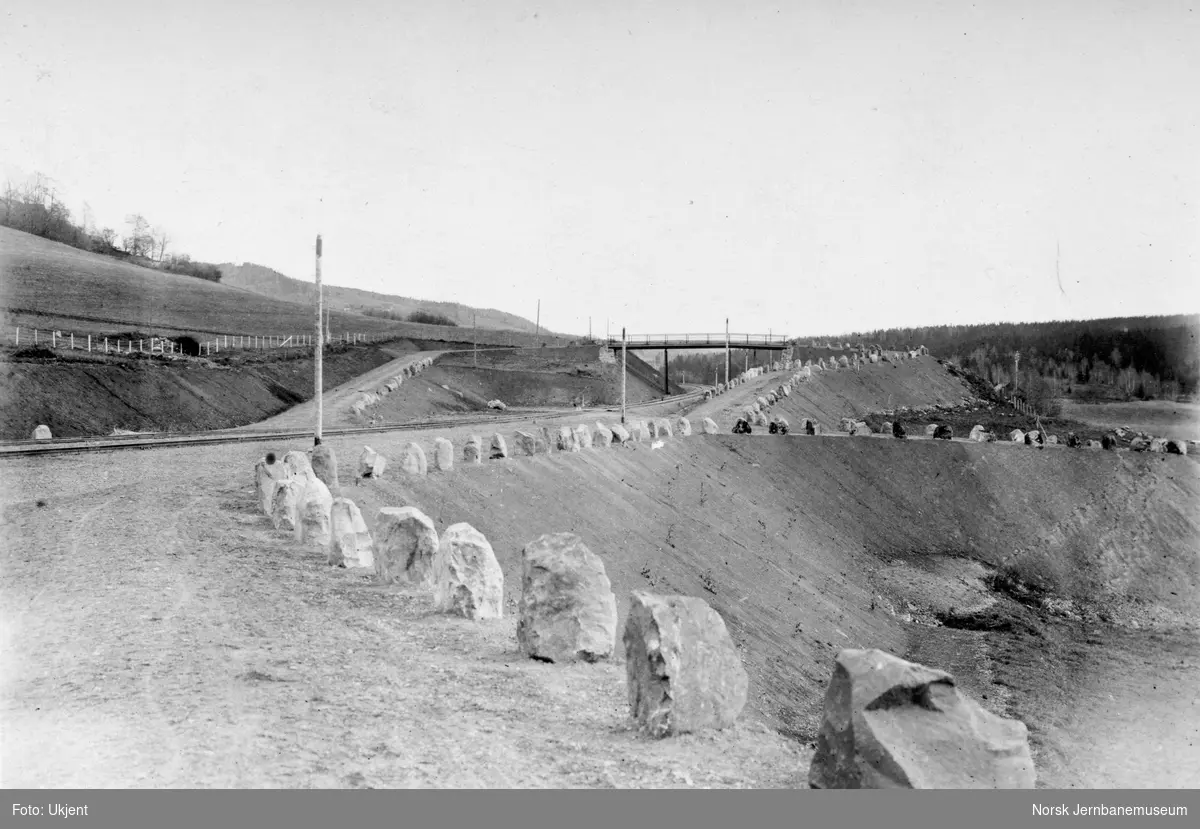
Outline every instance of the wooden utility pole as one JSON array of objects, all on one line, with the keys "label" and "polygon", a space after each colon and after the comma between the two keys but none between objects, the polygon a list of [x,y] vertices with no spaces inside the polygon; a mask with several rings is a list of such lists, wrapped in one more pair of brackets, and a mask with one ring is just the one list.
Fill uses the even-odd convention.
[{"label": "wooden utility pole", "polygon": [[535,335],[535,339],[540,337],[540,298],[537,303],[537,313],[535,325],[536,329]]},{"label": "wooden utility pole", "polygon": [[322,396],[323,390],[323,341],[324,337],[323,324],[323,297],[321,277],[322,240],[319,233],[316,238],[315,257],[315,275],[317,299],[315,357],[315,392],[317,415],[314,445],[321,445],[322,436],[323,404]]},{"label": "wooden utility pole", "polygon": [[476,312],[473,311],[473,337],[474,359],[474,367],[478,368],[477,357],[478,348],[477,345],[477,327]]},{"label": "wooden utility pole", "polygon": [[626,330],[623,326],[622,331],[622,392],[621,415],[621,423],[624,424],[626,416],[626,392],[627,370],[627,355]]},{"label": "wooden utility pole", "polygon": [[726,363],[725,382],[727,386],[730,379],[730,373],[731,355],[729,335],[729,320],[727,317],[726,324],[726,333],[725,341],[726,347]]},{"label": "wooden utility pole", "polygon": [[669,356],[668,351],[664,346],[664,396],[669,395]]}]

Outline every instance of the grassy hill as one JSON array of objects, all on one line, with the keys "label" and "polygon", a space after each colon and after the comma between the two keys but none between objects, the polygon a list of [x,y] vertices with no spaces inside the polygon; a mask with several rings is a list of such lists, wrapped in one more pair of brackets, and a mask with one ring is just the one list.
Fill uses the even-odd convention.
[{"label": "grassy hill", "polygon": [[[471,326],[474,312],[478,327],[533,333],[539,329],[536,323],[515,315],[494,309],[477,309],[458,303],[416,299],[327,284],[323,286],[324,298],[331,308],[346,311],[379,310],[404,315],[417,311],[424,311],[446,317],[461,326]],[[220,266],[225,284],[273,297],[303,304],[313,303],[315,296],[315,286],[312,282],[292,278],[264,266],[248,263],[237,265],[225,263]]]},{"label": "grassy hill", "polygon": [[[0,226],[0,342],[12,344],[13,328],[69,331],[79,334],[138,336],[283,335],[310,333],[314,324],[312,306],[240,287],[150,269]],[[401,337],[416,341],[471,342],[471,330],[444,326],[402,322],[340,310],[335,299],[330,305],[330,328],[334,333],[351,332]],[[481,318],[478,334],[479,345],[522,346],[567,344],[554,335],[535,336],[517,329],[497,330],[484,325]],[[488,324],[498,324],[500,316],[493,316]]]}]

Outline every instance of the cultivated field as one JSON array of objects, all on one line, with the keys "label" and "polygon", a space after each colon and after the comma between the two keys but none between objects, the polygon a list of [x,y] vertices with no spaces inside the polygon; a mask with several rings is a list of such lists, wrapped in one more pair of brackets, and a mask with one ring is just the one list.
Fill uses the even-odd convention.
[{"label": "cultivated field", "polygon": [[[1188,787],[1198,778],[1200,655],[1199,467],[1192,457],[881,437],[730,435],[730,414],[784,376],[776,373],[739,387],[690,413],[715,415],[725,434],[668,439],[660,450],[648,445],[495,461],[416,478],[392,472],[356,487],[349,476],[363,441],[334,438],[344,490],[372,525],[379,506],[417,505],[443,529],[465,520],[488,536],[504,569],[509,619],[476,624],[431,613],[428,596],[326,565],[324,553],[274,531],[255,503],[252,466],[264,452],[309,447],[246,445],[3,460],[3,757],[5,786],[568,787],[802,786],[834,655],[843,647],[877,647],[949,670],[980,704],[1028,724],[1041,787]],[[514,629],[521,547],[543,532],[576,531],[605,562],[623,619],[633,588],[702,596],[725,617],[751,677],[750,702],[738,726],[724,732],[650,742],[628,731],[621,650],[611,662],[567,667],[525,661],[515,650]],[[820,375],[775,408],[794,418],[805,409],[828,413],[898,404],[901,391],[915,401],[955,400],[966,388],[930,359]],[[407,441],[447,436],[459,447],[476,426],[450,430],[370,436],[371,445],[394,459]],[[568,413],[545,425],[580,421]]]},{"label": "cultivated field", "polygon": [[1079,403],[1068,399],[1063,401],[1063,416],[1106,429],[1122,428],[1150,433],[1156,436],[1185,440],[1200,440],[1200,403],[1173,402],[1161,400],[1130,402]]}]

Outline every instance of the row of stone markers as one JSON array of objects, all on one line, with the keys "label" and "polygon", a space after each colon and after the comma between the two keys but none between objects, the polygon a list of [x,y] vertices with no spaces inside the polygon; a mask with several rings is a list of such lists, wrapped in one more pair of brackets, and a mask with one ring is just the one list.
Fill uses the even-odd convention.
[{"label": "row of stone markers", "polygon": [[[1035,773],[1024,723],[994,715],[958,691],[952,675],[877,650],[840,651],[826,695],[816,751],[807,775],[812,788],[1034,788]],[[402,583],[431,591],[435,610],[473,620],[503,619],[505,579],[493,549],[484,535],[465,521],[451,525],[440,537],[432,520],[416,507],[382,507],[377,517],[374,543],[353,501],[331,495],[339,489],[336,457],[327,446],[317,446],[310,456],[294,450],[277,463],[270,453],[255,466],[259,498],[277,528],[293,531],[298,541],[327,546],[330,564],[373,570],[381,584]],[[740,717],[748,697],[749,678],[722,616],[700,597],[634,591],[622,636],[629,717],[638,731],[655,738],[728,727]],[[603,561],[574,533],[551,533],[536,538],[523,548],[516,637],[519,651],[532,660],[558,664],[607,660],[616,649],[617,606]]]},{"label": "row of stone markers", "polygon": [[[514,431],[510,439],[499,433],[494,433],[485,451],[483,439],[477,435],[468,436],[463,448],[461,462],[471,465],[514,457],[530,457],[558,452],[570,453],[647,443],[654,447],[667,438],[692,436],[694,430],[688,417],[681,416],[672,421],[667,418],[639,419],[631,421],[625,426],[615,423],[581,424],[575,427],[563,426],[553,430],[548,427]],[[456,455],[453,443],[446,438],[436,437],[431,462],[422,445],[410,441],[401,450],[398,469],[406,475],[423,476],[431,471],[448,472],[454,468]],[[370,446],[365,446],[359,458],[358,467],[358,480],[382,477],[389,466],[388,459]],[[700,428],[704,434],[716,434],[719,426],[710,418],[704,417]]]},{"label": "row of stone markers", "polygon": [[400,388],[406,378],[415,377],[432,364],[433,357],[427,357],[404,367],[399,373],[388,379],[373,391],[364,392],[353,399],[350,405],[351,414],[362,415],[367,408],[378,403],[385,397]]}]

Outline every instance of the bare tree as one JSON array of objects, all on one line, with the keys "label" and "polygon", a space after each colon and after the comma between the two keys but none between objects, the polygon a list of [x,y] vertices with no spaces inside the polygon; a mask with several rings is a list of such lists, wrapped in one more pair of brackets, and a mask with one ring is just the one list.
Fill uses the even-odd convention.
[{"label": "bare tree", "polygon": [[126,217],[126,222],[130,227],[130,232],[123,240],[124,249],[132,255],[147,257],[153,254],[155,246],[149,223],[141,214],[132,214]]},{"label": "bare tree", "polygon": [[167,231],[161,227],[156,227],[152,233],[152,240],[156,248],[157,260],[161,263],[164,259],[166,250],[170,240]]}]

